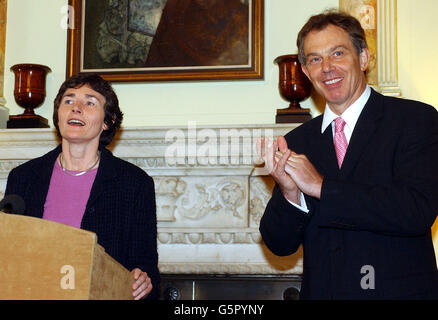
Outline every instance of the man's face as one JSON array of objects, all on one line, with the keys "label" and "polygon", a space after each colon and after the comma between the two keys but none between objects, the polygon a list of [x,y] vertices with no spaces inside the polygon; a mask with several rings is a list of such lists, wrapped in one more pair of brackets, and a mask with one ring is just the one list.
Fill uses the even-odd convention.
[{"label": "man's face", "polygon": [[331,108],[334,112],[340,114],[356,100],[359,98],[366,86],[366,78],[364,74],[369,62],[369,50],[364,48],[359,56],[347,32],[340,28],[332,25],[330,25],[319,31],[313,31],[308,34],[304,41],[304,52],[306,59],[306,64],[302,66],[303,71],[309,78],[317,92],[323,96]]}]

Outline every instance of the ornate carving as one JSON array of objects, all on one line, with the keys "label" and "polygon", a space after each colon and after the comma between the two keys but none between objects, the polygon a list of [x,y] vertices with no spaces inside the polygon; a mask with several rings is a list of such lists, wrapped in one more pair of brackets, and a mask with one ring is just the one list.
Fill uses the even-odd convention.
[{"label": "ornate carving", "polygon": [[157,219],[160,221],[175,221],[174,213],[176,206],[176,202],[179,196],[185,192],[186,188],[186,183],[180,179],[176,177],[168,177],[164,178],[160,177],[154,178],[155,185],[157,208]]},{"label": "ornate carving", "polygon": [[245,229],[237,231],[216,231],[210,232],[206,231],[186,230],[176,231],[170,230],[166,230],[166,228],[159,228],[158,237],[158,242],[163,245],[178,244],[216,244],[220,245],[237,244],[257,244],[261,242],[261,235],[257,229]]},{"label": "ornate carving", "polygon": [[123,159],[145,170],[153,168],[199,168],[197,167],[206,168],[224,168],[222,169],[231,168],[241,168],[245,167],[248,168],[252,168],[252,164],[242,165],[238,164],[234,164],[220,163],[219,161],[214,163],[210,162],[206,163],[191,163],[186,159],[184,163],[172,162],[168,162],[165,158],[161,157],[155,157],[147,156],[149,157],[133,158],[134,157],[125,158]]},{"label": "ornate carving", "polygon": [[247,178],[243,177],[233,177],[227,178],[211,176],[212,177],[195,177],[186,176],[184,177],[155,177],[156,187],[157,209],[158,222],[167,222],[166,226],[160,223],[160,227],[187,227],[187,221],[190,221],[190,227],[243,227],[247,227],[248,212],[247,211],[248,196],[247,187]]},{"label": "ornate carving", "polygon": [[281,270],[268,264],[260,263],[187,263],[183,262],[179,263],[159,263],[160,272],[164,274],[301,274],[303,269],[302,266],[302,258],[295,265],[287,267]]},{"label": "ornate carving", "polygon": [[250,212],[251,222],[255,224],[258,228],[260,221],[261,217],[262,217],[267,204],[271,196],[274,184],[272,178],[268,177],[250,177]]},{"label": "ornate carving", "polygon": [[219,192],[220,197],[221,201],[227,209],[233,212],[233,216],[241,218],[243,217],[238,213],[237,209],[245,203],[246,197],[246,193],[243,187],[240,182],[232,181],[225,181],[223,185]]},{"label": "ornate carving", "polygon": [[204,184],[196,183],[194,188],[188,189],[187,191],[181,199],[178,207],[178,211],[182,217],[192,220],[198,220],[204,217],[208,214],[213,214],[215,213],[223,207],[217,203],[217,189],[213,187],[208,187]]},{"label": "ornate carving", "polygon": [[13,169],[19,165],[27,161],[23,160],[2,160],[4,161],[0,161],[0,173],[8,173]]}]

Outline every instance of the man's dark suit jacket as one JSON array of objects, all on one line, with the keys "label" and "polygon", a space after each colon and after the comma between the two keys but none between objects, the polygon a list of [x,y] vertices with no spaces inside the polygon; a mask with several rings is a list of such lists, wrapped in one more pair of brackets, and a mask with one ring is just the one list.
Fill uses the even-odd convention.
[{"label": "man's dark suit jacket", "polygon": [[303,245],[303,279],[301,291],[301,299],[407,299],[438,298],[438,276],[431,234],[431,227],[435,220],[438,208],[438,114],[433,107],[418,102],[383,96],[373,90],[354,129],[341,170],[337,166],[331,125],[321,134],[322,116],[318,116],[288,133],[285,137],[290,149],[306,156],[324,178],[320,200],[305,195],[309,213],[304,213],[290,204],[276,185],[260,224],[260,231],[264,241],[272,252],[281,256],[290,255]]},{"label": "man's dark suit jacket", "polygon": [[[158,268],[156,213],[154,184],[152,178],[139,168],[123,160],[113,156],[109,150],[101,147],[101,160],[81,224],[81,229],[89,230],[96,233],[98,242],[106,251],[110,255],[130,271],[137,267],[146,272],[152,280],[153,290],[148,298],[153,299],[157,297],[160,278]],[[24,199],[26,207],[25,215],[43,218],[44,205],[48,191],[53,168],[57,157],[61,150],[61,145],[56,148],[43,156],[29,161],[11,170],[7,180],[6,195],[15,194],[20,196]]]}]

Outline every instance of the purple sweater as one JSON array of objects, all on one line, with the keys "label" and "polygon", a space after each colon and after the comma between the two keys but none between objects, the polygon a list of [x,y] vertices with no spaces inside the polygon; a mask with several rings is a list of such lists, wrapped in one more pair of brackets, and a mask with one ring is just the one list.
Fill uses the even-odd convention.
[{"label": "purple sweater", "polygon": [[97,168],[89,171],[80,176],[71,176],[64,172],[57,161],[55,161],[54,169],[51,177],[50,184],[44,207],[43,219],[51,220],[57,222],[75,227],[80,228],[82,220],[90,193],[93,184],[97,173]]}]

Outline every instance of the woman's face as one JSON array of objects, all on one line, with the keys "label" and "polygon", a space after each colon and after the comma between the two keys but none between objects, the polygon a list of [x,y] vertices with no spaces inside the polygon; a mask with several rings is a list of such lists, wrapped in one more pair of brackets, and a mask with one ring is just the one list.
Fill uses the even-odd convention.
[{"label": "woman's face", "polygon": [[58,111],[58,125],[60,133],[63,139],[73,143],[80,143],[95,142],[98,146],[100,136],[103,130],[108,129],[104,122],[105,115],[104,108],[106,101],[105,97],[92,89],[86,84],[78,88],[70,88],[66,90],[61,100]]}]

